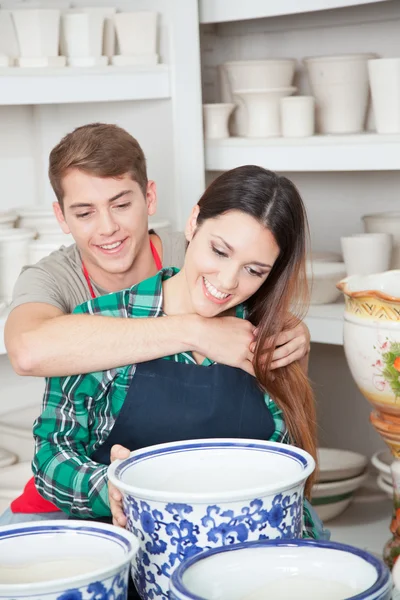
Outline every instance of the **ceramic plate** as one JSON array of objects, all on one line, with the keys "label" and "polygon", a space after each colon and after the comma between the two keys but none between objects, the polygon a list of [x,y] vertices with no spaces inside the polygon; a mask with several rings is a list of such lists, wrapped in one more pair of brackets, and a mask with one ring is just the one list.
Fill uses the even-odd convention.
[{"label": "ceramic plate", "polygon": [[363,455],[352,451],[330,448],[319,448],[318,452],[319,470],[318,483],[328,482],[332,482],[351,478],[360,475],[365,469],[368,463],[368,459]]},{"label": "ceramic plate", "polygon": [[394,459],[389,449],[384,449],[377,452],[372,456],[371,461],[372,465],[382,474],[385,474],[390,476],[391,472],[390,471],[390,467]]}]

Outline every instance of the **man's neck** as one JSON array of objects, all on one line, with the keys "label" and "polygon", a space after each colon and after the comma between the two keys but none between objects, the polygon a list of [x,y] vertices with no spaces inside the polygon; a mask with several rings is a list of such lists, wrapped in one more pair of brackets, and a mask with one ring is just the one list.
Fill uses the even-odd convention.
[{"label": "man's neck", "polygon": [[156,274],[157,270],[149,241],[147,241],[139,254],[136,256],[133,264],[129,270],[123,273],[110,273],[93,263],[85,261],[85,265],[92,283],[97,287],[102,289],[109,293],[119,291],[130,287]]}]

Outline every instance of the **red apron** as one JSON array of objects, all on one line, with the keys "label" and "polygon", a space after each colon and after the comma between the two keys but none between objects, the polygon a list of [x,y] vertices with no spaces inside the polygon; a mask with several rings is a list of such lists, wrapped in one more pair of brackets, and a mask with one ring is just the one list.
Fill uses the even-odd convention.
[{"label": "red apron", "polygon": [[[36,489],[33,476],[26,485],[22,494],[12,502],[10,506],[12,513],[47,513],[59,511],[57,507],[42,497]],[[82,268],[90,293],[92,299],[96,298],[88,272],[83,262],[82,263]],[[150,241],[151,250],[157,270],[162,269],[162,264],[158,253],[152,242]]]}]

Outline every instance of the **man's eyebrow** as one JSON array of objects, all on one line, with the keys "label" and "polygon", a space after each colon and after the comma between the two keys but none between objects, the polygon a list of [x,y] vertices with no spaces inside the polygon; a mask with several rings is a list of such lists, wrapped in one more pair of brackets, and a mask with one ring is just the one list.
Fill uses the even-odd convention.
[{"label": "man's eyebrow", "polygon": [[[80,208],[89,208],[95,205],[92,203],[79,202],[81,203],[75,203],[71,204],[69,208],[71,209]],[[108,200],[109,203],[111,203],[116,200],[117,200],[126,195],[132,193],[132,190],[124,190],[119,193]]]}]

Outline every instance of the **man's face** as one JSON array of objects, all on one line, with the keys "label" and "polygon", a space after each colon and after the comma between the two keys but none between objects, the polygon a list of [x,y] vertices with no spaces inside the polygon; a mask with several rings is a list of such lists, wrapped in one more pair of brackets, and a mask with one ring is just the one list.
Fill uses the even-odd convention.
[{"label": "man's face", "polygon": [[73,168],[63,179],[64,201],[64,215],[58,203],[53,204],[56,216],[64,232],[72,234],[86,264],[112,274],[123,274],[129,271],[147,241],[148,215],[154,215],[156,208],[156,191],[154,182],[148,182],[146,199],[139,185],[128,173],[118,178],[102,178],[82,172]]}]

